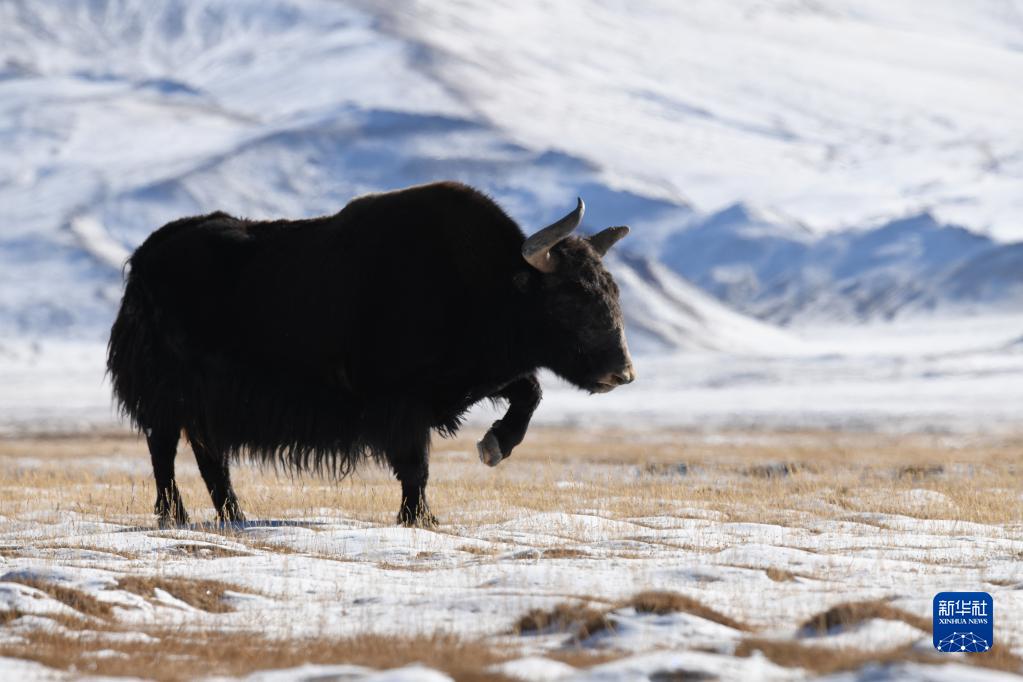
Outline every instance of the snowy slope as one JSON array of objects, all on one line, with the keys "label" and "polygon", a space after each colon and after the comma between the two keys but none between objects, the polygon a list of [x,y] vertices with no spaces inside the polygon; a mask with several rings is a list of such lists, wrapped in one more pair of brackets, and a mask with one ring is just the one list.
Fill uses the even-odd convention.
[{"label": "snowy slope", "polygon": [[621,304],[626,313],[630,345],[635,352],[646,353],[678,349],[690,351],[721,350],[758,353],[793,352],[801,347],[799,341],[783,331],[725,308],[715,299],[655,261],[631,254],[623,253],[609,258],[609,264],[621,291]]},{"label": "snowy slope", "polygon": [[[6,263],[0,327],[14,334],[102,337],[112,317],[119,292],[120,266],[127,253],[153,229],[177,217],[219,209],[254,218],[300,217],[333,213],[358,194],[447,178],[463,180],[490,192],[529,231],[564,213],[578,193],[587,199],[589,230],[637,220],[673,226],[691,214],[688,208],[610,188],[592,164],[565,154],[515,145],[414,69],[416,51],[406,43],[377,34],[372,16],[327,2],[233,3],[211,2],[165,5],[152,13],[147,3],[82,3],[73,12],[58,12],[27,3],[5,6],[9,78],[3,81],[9,142],[24,153],[8,158],[0,194],[7,211],[0,256]],[[682,347],[725,348],[736,335],[712,328],[713,321],[739,319],[696,290],[678,283],[667,295],[659,282],[643,283],[641,271],[620,265],[634,304],[625,308],[640,337],[637,346],[662,350]],[[37,122],[30,112],[45,98],[52,116]],[[41,280],[36,276],[42,268],[53,274]],[[707,314],[687,320],[697,308]]]},{"label": "snowy slope", "polygon": [[[442,90],[402,69],[408,46],[383,39],[371,29],[371,18],[331,3],[235,3],[212,1],[154,5],[144,2],[3,3],[0,8],[0,141],[10,153],[0,156],[0,330],[5,335],[99,336],[109,325],[119,292],[120,272],[110,261],[111,242],[127,249],[164,221],[195,209],[185,198],[164,209],[163,217],[150,210],[135,215],[132,238],[111,237],[102,230],[71,229],[76,225],[95,225],[95,207],[109,203],[110,198],[189,173],[303,117],[326,116],[333,109],[350,106],[354,95],[362,106],[423,110],[442,115],[459,109]],[[322,86],[327,75],[339,82],[360,83],[358,90]],[[264,179],[254,192],[273,194],[273,177]],[[387,80],[368,77],[383,68],[390,71]]]},{"label": "snowy slope", "polygon": [[774,210],[820,230],[878,222],[880,216],[902,215],[928,207],[940,218],[1009,239],[1022,239],[1023,112],[1023,5],[1013,0],[910,0],[894,3],[883,0],[772,0],[549,3],[529,0],[499,7],[487,2],[441,3],[422,1],[392,4],[390,30],[425,47],[429,56],[422,66],[489,120],[527,146],[549,145],[597,163],[614,185],[676,201],[685,200],[708,212],[739,201]]},{"label": "snowy slope", "polygon": [[655,248],[666,265],[739,311],[777,323],[840,321],[856,323],[923,313],[961,314],[980,311],[1023,309],[1023,243],[1001,243],[956,225],[941,224],[928,212],[888,221],[876,227],[820,235],[812,233],[803,226],[765,215],[738,203],[712,215],[695,217]]},{"label": "snowy slope", "polygon": [[[831,3],[826,7],[800,2],[654,3],[638,7],[593,1],[560,6],[519,3],[507,10],[482,2],[349,5],[319,0],[148,2],[140,0],[71,0],[56,5],[13,0],[0,5],[0,144],[10,153],[0,156],[0,334],[101,339],[113,315],[120,288],[119,262],[149,231],[176,217],[219,209],[255,218],[333,213],[356,194],[443,178],[460,179],[491,192],[528,231],[563,213],[577,194],[588,201],[587,230],[624,222],[634,229],[624,246],[666,263],[731,306],[771,321],[885,318],[908,310],[1002,308],[1022,300],[1018,251],[976,233],[1021,237],[1023,154],[1023,96],[1015,85],[1023,67],[1018,3]],[[650,348],[771,348],[778,334],[760,324],[739,335],[723,310],[683,321],[688,309],[705,309],[714,303],[655,268],[615,267],[630,282],[629,320]],[[862,226],[889,224],[883,216],[917,215],[909,226],[864,233]],[[972,232],[943,228],[952,219]],[[843,225],[859,228],[820,236]]]}]

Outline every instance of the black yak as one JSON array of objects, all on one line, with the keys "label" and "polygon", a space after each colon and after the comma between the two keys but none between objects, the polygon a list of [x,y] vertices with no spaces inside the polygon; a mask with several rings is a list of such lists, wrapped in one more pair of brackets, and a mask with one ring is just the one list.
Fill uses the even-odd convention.
[{"label": "black yak", "polygon": [[600,259],[629,229],[615,226],[584,239],[571,234],[583,217],[582,199],[573,212],[528,238],[493,200],[469,187],[447,182],[358,197],[336,215],[304,220],[252,221],[220,212],[173,221],[154,232],[130,257],[124,295],[108,346],[108,367],[118,404],[147,438],[157,487],[155,510],[162,526],[188,521],[174,478],[174,458],[182,430],[190,442],[220,520],[243,520],[229,476],[229,461],[244,454],[276,466],[343,476],[366,457],[388,464],[402,484],[399,524],[434,524],[425,497],[431,429],[452,436],[469,407],[487,398],[508,401],[508,410],[478,444],[480,459],[493,467],[521,442],[541,394],[535,371],[544,366],[585,391],[604,392],[634,379],[616,286]]}]

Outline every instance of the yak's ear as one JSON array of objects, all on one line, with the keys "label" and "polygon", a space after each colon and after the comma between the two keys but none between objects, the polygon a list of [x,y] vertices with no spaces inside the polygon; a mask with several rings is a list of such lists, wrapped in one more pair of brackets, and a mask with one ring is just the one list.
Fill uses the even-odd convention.
[{"label": "yak's ear", "polygon": [[626,226],[609,227],[587,238],[587,240],[594,249],[603,257],[609,251],[612,246],[629,233],[629,228]]}]

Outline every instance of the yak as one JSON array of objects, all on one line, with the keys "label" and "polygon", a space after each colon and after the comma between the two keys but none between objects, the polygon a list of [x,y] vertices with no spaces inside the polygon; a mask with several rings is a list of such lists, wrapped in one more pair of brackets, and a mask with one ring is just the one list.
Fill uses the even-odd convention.
[{"label": "yak", "polygon": [[119,408],[146,437],[156,484],[155,512],[162,527],[189,522],[173,473],[177,445],[182,433],[189,441],[220,522],[244,521],[229,475],[230,462],[244,457],[285,469],[343,476],[367,458],[389,466],[402,486],[398,524],[434,525],[426,497],[431,430],[448,437],[456,433],[468,408],[485,399],[507,402],[507,411],[476,445],[482,462],[494,467],[521,442],[542,395],[536,372],[544,367],[580,388],[598,394],[635,380],[635,373],[625,337],[618,288],[600,259],[629,229],[614,226],[585,238],[573,235],[584,214],[582,198],[573,212],[528,237],[489,196],[460,183],[443,182],[357,197],[334,215],[309,219],[262,221],[237,218],[221,212],[175,220],[153,232],[129,258],[122,302],[109,338],[107,366]]}]

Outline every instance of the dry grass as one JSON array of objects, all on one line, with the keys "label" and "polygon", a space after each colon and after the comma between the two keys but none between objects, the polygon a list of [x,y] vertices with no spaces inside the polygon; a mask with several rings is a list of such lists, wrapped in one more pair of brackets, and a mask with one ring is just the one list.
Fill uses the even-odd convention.
[{"label": "dry grass", "polygon": [[619,604],[616,608],[631,606],[639,613],[652,613],[660,615],[679,612],[686,613],[741,631],[751,631],[750,627],[718,612],[708,607],[697,600],[675,592],[659,591],[644,591]]},{"label": "dry grass", "polygon": [[786,570],[774,567],[766,568],[765,575],[771,580],[775,582],[788,582],[795,581],[797,577],[794,573]]},{"label": "dry grass", "polygon": [[774,463],[757,464],[744,469],[742,473],[747,476],[764,479],[768,479],[783,478],[797,475],[801,473],[813,473],[817,468],[805,462],[772,462]]},{"label": "dry grass", "polygon": [[613,612],[630,607],[641,613],[664,615],[670,613],[684,612],[742,631],[750,631],[750,627],[718,612],[685,595],[663,591],[644,591],[602,610],[581,603],[567,602],[560,603],[549,609],[532,609],[518,620],[513,630],[515,634],[535,634],[570,633],[575,641],[581,641],[601,632],[614,629]]},{"label": "dry grass", "polygon": [[790,668],[801,668],[820,675],[857,670],[868,664],[883,665],[901,663],[918,663],[940,665],[952,662],[1015,673],[1023,673],[1023,660],[1016,656],[1006,647],[997,645],[986,653],[957,656],[915,649],[910,645],[894,647],[884,651],[811,646],[795,641],[749,638],[739,643],[735,652],[737,656],[746,657],[757,651],[777,665]]},{"label": "dry grass", "polygon": [[[860,514],[899,514],[918,518],[977,522],[1013,529],[1023,515],[1023,437],[956,439],[927,435],[887,436],[814,432],[705,434],[681,431],[642,432],[533,429],[513,457],[495,470],[481,466],[473,453],[478,432],[468,430],[455,441],[436,440],[429,494],[433,510],[445,524],[440,531],[500,523],[535,513],[564,512],[636,523],[638,532],[657,527],[648,517],[774,524],[813,533],[829,520],[868,523],[885,533],[886,520]],[[269,640],[252,633],[157,629],[144,631],[159,642],[118,639],[122,631],[101,602],[70,588],[43,583],[34,585],[92,620],[64,623],[68,631],[30,632],[25,641],[0,645],[0,654],[37,660],[59,668],[106,676],[148,670],[164,679],[243,674],[258,668],[340,662],[387,667],[418,661],[465,679],[486,679],[485,667],[513,655],[489,642],[459,640],[446,635],[392,638],[367,635],[342,639]],[[228,561],[260,552],[314,554],[229,529],[203,528],[205,534],[220,533],[238,545],[200,544],[190,532],[156,530],[151,508],[155,494],[145,444],[133,436],[103,434],[84,438],[0,439],[0,514],[14,524],[55,522],[62,511],[152,530],[155,537],[181,540],[158,553],[172,561],[176,555]],[[368,466],[340,484],[311,477],[290,478],[248,466],[234,466],[232,473],[247,518],[286,521],[341,515],[370,523],[393,524],[400,488],[388,471]],[[685,612],[745,631],[750,627],[681,594],[653,592],[598,607],[572,603],[526,613],[514,627],[517,633],[559,632],[579,641],[611,627],[613,610],[627,605],[648,613]],[[822,672],[853,669],[867,662],[945,661],[903,648],[883,653],[816,649],[804,643],[747,638],[740,646],[740,654],[760,650],[775,663]],[[223,591],[244,591],[223,582],[130,576],[121,579],[121,587],[152,600],[156,587],[195,607],[215,614],[229,610]],[[820,632],[874,618],[896,619],[929,631],[929,624],[882,601],[838,605],[803,623],[806,632]],[[215,518],[189,448],[182,444],[177,462],[179,484],[192,517],[197,523]],[[714,553],[724,548],[719,541],[694,535],[683,544],[659,540],[652,535],[633,538],[661,552]],[[991,652],[966,658],[966,663],[1019,671],[1020,660],[997,644]],[[616,655],[569,648],[548,655],[576,666],[593,665]],[[593,557],[570,546],[537,547],[536,561]],[[791,590],[798,573],[767,567],[768,589]],[[505,549],[465,544],[458,549],[474,557],[498,557]],[[625,562],[642,557],[647,548],[612,550],[613,559]],[[554,528],[549,532],[569,545],[593,540]],[[30,545],[32,549],[64,547],[44,537]],[[391,563],[386,568],[417,571],[417,564]],[[0,551],[15,558],[26,548],[8,546]],[[93,656],[99,648],[118,652],[106,659]],[[21,614],[0,614],[0,626]],[[116,554],[120,549],[74,547]],[[315,520],[301,525],[315,533]],[[94,631],[100,639],[79,636]]]},{"label": "dry grass", "polygon": [[43,580],[33,576],[22,576],[16,574],[5,576],[5,582],[19,583],[43,592],[52,598],[85,616],[105,619],[111,617],[111,608],[109,604],[98,600],[86,592],[62,585]]},{"label": "dry grass", "polygon": [[1006,645],[1000,645],[996,642],[989,651],[978,655],[970,655],[968,659],[973,665],[986,668],[1005,671],[1023,675],[1023,658],[1012,653],[1012,652]]},{"label": "dry grass", "polygon": [[515,634],[544,634],[564,632],[569,633],[577,640],[582,640],[611,627],[606,612],[597,610],[585,605],[576,603],[561,603],[550,609],[532,609],[519,619],[514,628]]},{"label": "dry grass", "polygon": [[[436,438],[429,495],[435,512],[447,523],[489,523],[507,520],[510,511],[588,511],[612,518],[664,515],[666,500],[680,508],[697,507],[721,513],[727,521],[791,522],[801,514],[837,519],[851,512],[877,512],[1005,525],[1023,517],[1023,437],[960,440],[924,435],[892,436],[821,432],[704,435],[696,432],[575,431],[535,428],[511,459],[493,471],[480,466],[473,453],[477,433],[470,430],[451,442]],[[144,443],[133,436],[106,435],[79,440],[67,438],[0,438],[0,514],[11,516],[44,508],[95,514],[109,520],[127,519],[152,523],[151,510],[155,496]],[[388,471],[366,465],[354,476],[339,483],[311,477],[293,478],[249,466],[235,466],[233,474],[244,510],[250,519],[315,516],[335,508],[366,522],[391,523],[398,503],[398,486]],[[181,445],[178,459],[179,483],[193,520],[213,520],[213,510],[187,445]],[[932,502],[908,499],[905,494],[920,487],[937,494]],[[637,467],[639,475],[621,476],[622,467]],[[976,489],[999,490],[999,495],[976,495]],[[82,458],[83,451],[96,454],[92,460]],[[566,479],[580,485],[559,486]]]},{"label": "dry grass", "polygon": [[132,560],[140,558],[138,553],[132,552],[122,549],[113,549],[106,547],[101,547],[84,543],[60,542],[54,543],[36,544],[32,547],[37,550],[71,550],[81,552],[88,552],[102,554],[110,556],[116,556],[126,560]]},{"label": "dry grass", "polygon": [[37,542],[25,545],[0,547],[0,556],[8,558],[20,558],[37,556],[41,553],[69,550],[79,552],[89,552],[119,557],[127,560],[138,559],[138,554],[121,549],[119,550],[91,545],[87,543],[63,541],[59,542]]},{"label": "dry grass", "polygon": [[859,669],[868,663],[885,664],[901,662],[932,662],[930,658],[926,658],[908,646],[892,648],[884,651],[808,646],[797,642],[751,638],[740,642],[734,654],[741,657],[747,657],[758,651],[776,665],[789,668],[800,668],[818,674],[828,674]]},{"label": "dry grass", "polygon": [[478,556],[493,556],[499,554],[500,550],[495,547],[468,545],[463,545],[456,548],[459,551]]},{"label": "dry grass", "polygon": [[16,610],[6,610],[4,611],[0,611],[0,628],[19,618],[24,614]]},{"label": "dry grass", "polygon": [[593,557],[590,553],[578,549],[561,547],[552,547],[541,550],[543,559],[565,559],[588,558]]},{"label": "dry grass", "polygon": [[621,659],[626,655],[624,652],[605,649],[589,649],[576,646],[565,647],[545,652],[543,657],[567,664],[578,669],[583,669]]},{"label": "dry grass", "polygon": [[250,556],[251,553],[228,548],[219,545],[211,544],[187,543],[180,543],[164,549],[167,553],[206,559],[211,559],[232,558],[246,556]]},{"label": "dry grass", "polygon": [[[240,676],[259,670],[295,667],[304,664],[351,664],[377,668],[388,668],[417,663],[446,672],[458,680],[503,679],[486,671],[487,667],[509,657],[492,645],[445,635],[394,637],[363,635],[348,638],[270,639],[255,633],[165,628],[144,630],[145,639],[139,637],[140,630],[109,629],[90,631],[90,637],[82,637],[80,633],[55,630],[35,630],[23,641],[0,643],[0,655],[36,661],[53,668],[101,676],[137,676],[141,670],[151,679],[171,681],[223,676]],[[93,653],[100,648],[114,654],[96,658]]]},{"label": "dry grass", "polygon": [[913,464],[901,466],[897,471],[898,478],[907,478],[916,481],[918,481],[939,476],[945,473],[945,467],[939,464]]},{"label": "dry grass", "polygon": [[[252,538],[245,538],[244,543],[247,548],[254,551],[268,552],[274,554],[304,554],[283,542],[263,541]],[[335,557],[330,558],[340,560],[344,557]]]},{"label": "dry grass", "polygon": [[900,621],[929,633],[932,625],[929,619],[920,617],[897,608],[882,600],[842,603],[812,617],[802,624],[800,632],[805,635],[823,635],[835,629],[847,629],[872,619]]},{"label": "dry grass", "polygon": [[383,570],[417,572],[428,572],[436,570],[438,567],[434,566],[410,563],[399,563],[384,561],[376,562],[376,567]]},{"label": "dry grass", "polygon": [[159,589],[195,608],[212,613],[224,613],[234,610],[224,601],[225,591],[231,591],[249,594],[249,590],[223,582],[214,580],[195,580],[179,578],[144,576],[126,576],[118,579],[118,588],[149,599],[155,598],[155,590]]}]

